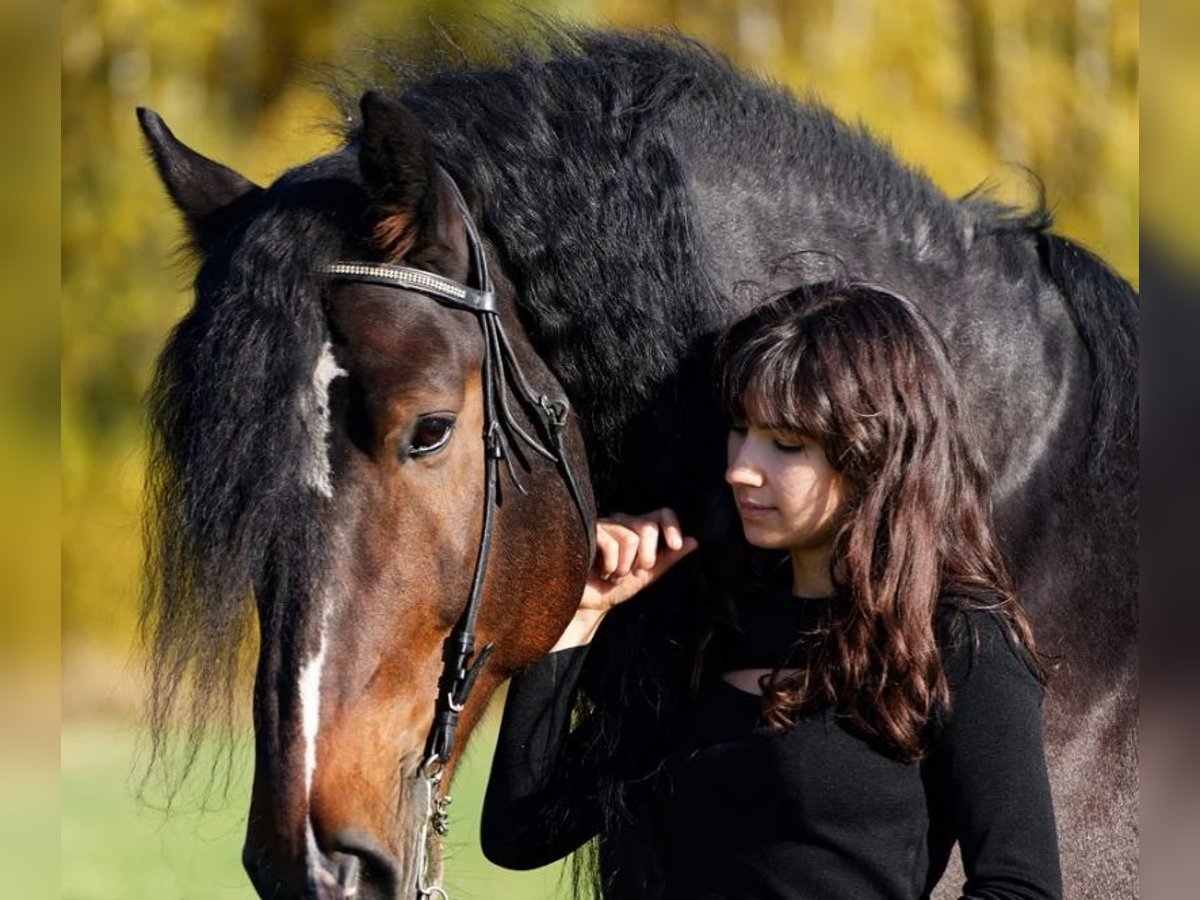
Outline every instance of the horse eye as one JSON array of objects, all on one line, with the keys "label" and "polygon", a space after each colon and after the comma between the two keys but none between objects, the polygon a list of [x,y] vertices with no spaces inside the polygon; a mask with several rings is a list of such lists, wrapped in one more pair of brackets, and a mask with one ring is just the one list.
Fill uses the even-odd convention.
[{"label": "horse eye", "polygon": [[416,427],[407,451],[408,455],[414,458],[434,453],[441,449],[448,441],[452,433],[454,424],[454,417],[446,415],[429,415],[421,418]]}]

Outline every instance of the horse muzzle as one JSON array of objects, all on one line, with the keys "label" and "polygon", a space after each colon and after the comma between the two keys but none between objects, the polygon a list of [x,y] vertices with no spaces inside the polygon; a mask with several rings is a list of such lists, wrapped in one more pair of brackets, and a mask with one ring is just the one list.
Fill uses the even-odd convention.
[{"label": "horse muzzle", "polygon": [[408,871],[374,839],[362,833],[349,830],[333,837],[322,850],[310,836],[301,884],[295,879],[282,879],[266,860],[246,850],[243,854],[243,865],[258,896],[275,900],[399,900],[419,900],[443,896],[437,887],[432,892],[421,895],[415,865]]}]

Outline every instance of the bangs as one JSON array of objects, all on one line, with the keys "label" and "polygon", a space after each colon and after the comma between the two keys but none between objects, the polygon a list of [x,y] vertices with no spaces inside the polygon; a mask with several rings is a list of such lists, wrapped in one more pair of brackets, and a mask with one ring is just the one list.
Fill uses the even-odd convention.
[{"label": "bangs", "polygon": [[806,334],[780,324],[743,339],[733,330],[721,350],[718,384],[721,405],[732,422],[747,423],[770,430],[808,436],[823,441],[832,433],[831,409],[824,373],[820,372],[820,359]]}]

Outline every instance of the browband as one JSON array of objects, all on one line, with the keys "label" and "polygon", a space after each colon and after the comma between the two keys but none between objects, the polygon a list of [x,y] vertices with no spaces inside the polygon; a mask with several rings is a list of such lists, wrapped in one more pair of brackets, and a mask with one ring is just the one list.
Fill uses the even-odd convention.
[{"label": "browband", "polygon": [[323,270],[336,280],[364,282],[423,293],[443,304],[477,313],[498,313],[498,306],[495,291],[475,289],[431,272],[389,263],[354,262],[332,263]]}]

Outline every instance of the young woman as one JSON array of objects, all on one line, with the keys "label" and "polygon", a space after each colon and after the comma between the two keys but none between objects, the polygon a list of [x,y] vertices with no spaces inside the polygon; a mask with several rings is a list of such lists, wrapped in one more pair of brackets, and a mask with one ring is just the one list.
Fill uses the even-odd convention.
[{"label": "young woman", "polygon": [[624,773],[625,803],[615,803],[604,783],[603,729],[570,710],[589,645],[604,617],[697,547],[669,510],[600,521],[596,562],[578,613],[552,652],[511,684],[484,810],[483,849],[498,864],[520,868],[546,864],[600,835],[596,884],[605,897],[728,898],[917,898],[929,895],[959,843],[969,898],[1049,898],[1061,896],[1056,836],[1040,723],[1043,670],[993,537],[984,464],[971,444],[942,344],[911,302],[864,283],[804,287],[771,302],[731,328],[718,343],[716,365],[719,394],[730,417],[726,504],[736,510],[741,536],[704,543],[700,555],[721,561],[720,573],[694,605],[706,623],[697,640],[679,631],[693,664],[692,682],[664,741],[624,728],[616,770]]}]

